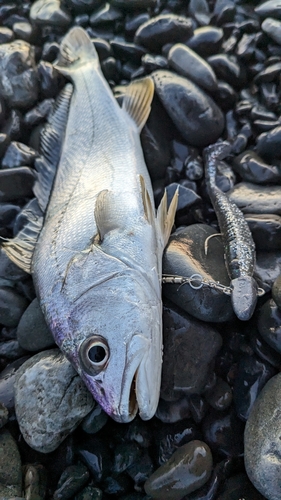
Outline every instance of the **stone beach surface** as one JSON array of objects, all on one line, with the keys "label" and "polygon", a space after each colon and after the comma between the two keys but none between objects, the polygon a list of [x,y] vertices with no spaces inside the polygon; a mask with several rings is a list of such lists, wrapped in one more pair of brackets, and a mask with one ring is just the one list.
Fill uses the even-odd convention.
[{"label": "stone beach surface", "polygon": [[[13,264],[0,249],[0,500],[152,500],[277,500],[281,499],[280,482],[281,405],[280,400],[281,337],[281,33],[281,9],[279,1],[231,0],[0,0],[0,238],[14,237],[26,222],[26,214],[34,197],[32,189],[36,175],[34,163],[40,152],[40,132],[59,92],[67,82],[54,67],[61,40],[71,26],[78,25],[86,29],[98,52],[103,73],[116,95],[132,80],[151,74],[155,84],[151,113],[141,135],[144,155],[152,180],[156,206],[167,188],[168,201],[179,187],[179,200],[174,229],[163,257],[163,273],[168,276],[184,276],[184,283],[163,283],[163,310],[164,344],[161,395],[155,418],[146,422],[137,417],[131,424],[119,424],[110,419],[93,399],[70,364],[55,346],[36,298],[31,277]],[[243,212],[252,232],[257,251],[254,278],[266,294],[259,298],[252,318],[246,322],[239,321],[233,313],[229,291],[230,280],[225,266],[223,245],[216,217],[207,192],[204,176],[203,148],[219,140],[230,142],[230,154],[218,163],[217,184]]]}]

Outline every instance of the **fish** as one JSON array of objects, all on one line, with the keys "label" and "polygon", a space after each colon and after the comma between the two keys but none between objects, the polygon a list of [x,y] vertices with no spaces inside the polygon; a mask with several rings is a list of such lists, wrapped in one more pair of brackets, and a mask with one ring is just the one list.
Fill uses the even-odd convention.
[{"label": "fish", "polygon": [[33,188],[39,206],[30,210],[27,224],[14,239],[2,241],[2,248],[13,261],[32,275],[38,299],[48,325],[58,346],[74,367],[95,399],[109,416],[119,422],[130,422],[138,412],[143,421],[152,418],[157,408],[160,390],[162,362],[162,302],[161,297],[162,255],[172,229],[177,203],[177,192],[167,209],[167,197],[165,193],[156,212],[151,182],[144,158],[140,140],[140,132],[149,114],[154,91],[153,80],[149,77],[133,82],[127,87],[121,108],[102,74],[96,49],[87,33],[80,27],[74,27],[63,38],[55,68],[71,82],[66,84],[42,133],[40,156],[36,161],[37,179]]},{"label": "fish", "polygon": [[255,250],[255,244],[253,240],[251,232],[242,212],[216,184],[216,169],[218,161],[226,157],[230,152],[231,148],[230,144],[225,141],[213,144],[204,149],[205,176],[208,192],[218,220],[225,251],[225,261],[227,270],[231,281],[230,285],[231,289],[231,300],[233,309],[236,315],[240,320],[245,321],[249,320],[253,314],[256,306],[258,295],[262,293],[257,284],[253,276],[256,255]]}]

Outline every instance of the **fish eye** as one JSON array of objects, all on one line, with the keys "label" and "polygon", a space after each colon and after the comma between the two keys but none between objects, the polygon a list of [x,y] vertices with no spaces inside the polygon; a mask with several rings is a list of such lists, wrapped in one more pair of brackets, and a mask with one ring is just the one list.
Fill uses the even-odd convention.
[{"label": "fish eye", "polygon": [[81,364],[83,368],[87,373],[91,375],[95,375],[104,369],[108,361],[109,357],[109,347],[106,341],[103,337],[95,335],[84,340],[80,346],[79,351],[79,356]]}]

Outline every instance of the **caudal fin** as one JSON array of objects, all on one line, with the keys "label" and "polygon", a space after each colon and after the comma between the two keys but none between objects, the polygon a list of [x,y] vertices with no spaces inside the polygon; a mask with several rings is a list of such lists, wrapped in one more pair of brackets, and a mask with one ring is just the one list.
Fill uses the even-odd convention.
[{"label": "caudal fin", "polygon": [[60,51],[55,67],[64,75],[68,76],[72,73],[91,61],[94,61],[99,64],[98,56],[95,48],[90,38],[85,30],[80,27],[73,27],[66,35],[63,39],[60,46]]}]

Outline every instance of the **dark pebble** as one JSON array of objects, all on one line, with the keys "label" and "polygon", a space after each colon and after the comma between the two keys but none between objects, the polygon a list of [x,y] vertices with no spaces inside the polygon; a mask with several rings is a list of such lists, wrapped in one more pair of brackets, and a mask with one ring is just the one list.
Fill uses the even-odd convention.
[{"label": "dark pebble", "polygon": [[201,433],[198,428],[191,419],[185,419],[172,426],[168,424],[163,425],[159,428],[155,429],[155,445],[157,453],[157,463],[160,465],[164,465],[172,456],[175,451],[180,447],[194,440],[199,439],[202,437]]},{"label": "dark pebble", "polygon": [[227,382],[222,379],[218,377],[215,386],[209,390],[204,392],[204,396],[206,400],[210,405],[214,409],[222,411],[227,409],[230,405],[232,401],[232,392],[231,388]]},{"label": "dark pebble", "polygon": [[258,252],[256,256],[256,263],[254,275],[260,287],[262,287],[266,293],[270,291],[276,278],[281,274],[281,251],[276,251],[274,252]]},{"label": "dark pebble", "polygon": [[155,416],[164,423],[174,423],[186,418],[190,417],[190,406],[188,398],[183,397],[178,400],[174,402],[168,402],[160,398],[159,402]]},{"label": "dark pebble", "polygon": [[192,49],[201,56],[204,57],[218,53],[223,39],[223,29],[213,26],[204,26],[194,30],[193,36],[186,41],[186,45]]},{"label": "dark pebble", "polygon": [[229,457],[236,457],[241,455],[243,451],[243,424],[237,417],[232,409],[224,411],[220,411],[212,409],[206,416],[203,421],[202,428],[206,442],[208,443],[213,452],[216,452],[221,455]]},{"label": "dark pebble", "polygon": [[222,343],[222,339],[216,330],[195,319],[174,307],[169,306],[164,308],[163,315],[163,321],[164,329],[163,333],[164,339],[163,366],[162,371],[161,396],[164,400],[171,401],[178,399],[181,395],[187,395],[197,393],[201,393],[204,389],[208,381],[213,360],[220,348]]},{"label": "dark pebble", "polygon": [[25,21],[26,22],[17,22],[13,24],[13,31],[15,35],[16,38],[19,38],[25,41],[30,42],[34,41],[34,36],[36,32],[35,31],[32,26],[29,22]]},{"label": "dark pebble", "polygon": [[268,345],[261,336],[255,328],[250,333],[250,345],[253,350],[258,356],[261,360],[265,361],[271,365],[275,368],[280,369],[281,365],[281,355]]},{"label": "dark pebble", "polygon": [[[185,500],[214,500],[219,489],[221,489],[221,485],[223,484],[231,469],[231,460],[227,459],[219,462],[214,466],[212,474],[210,478],[203,487],[200,488],[188,496]],[[236,498],[232,500],[237,500]]]},{"label": "dark pebble", "polygon": [[[6,359],[10,361],[13,361],[25,355],[26,351],[20,346],[17,340],[9,340],[4,342],[0,342],[0,357]],[[0,312],[0,322],[2,316]]]},{"label": "dark pebble", "polygon": [[157,3],[157,0],[130,0],[128,3],[128,0],[111,0],[112,5],[118,7],[123,10],[132,11],[137,11],[140,9],[146,9],[155,7]]},{"label": "dark pebble", "polygon": [[274,349],[279,353],[281,353],[281,312],[276,304],[273,299],[269,299],[262,307],[259,312],[258,318],[257,322],[258,330],[263,339]]},{"label": "dark pebble", "polygon": [[160,70],[152,74],[155,84],[156,92],[164,107],[182,136],[190,145],[203,147],[217,140],[221,134],[224,128],[224,118],[222,113],[211,97],[196,85],[187,79],[176,75],[168,71]]},{"label": "dark pebble", "polygon": [[81,440],[80,438],[76,445],[76,452],[80,460],[85,464],[89,471],[92,479],[96,482],[99,482],[104,479],[108,476],[112,467],[112,462],[110,456],[109,451],[106,445],[98,438],[94,434],[93,436],[88,434],[86,439]]},{"label": "dark pebble", "polygon": [[117,444],[114,449],[114,456],[113,471],[119,474],[127,470],[134,462],[140,458],[142,452],[139,446],[135,443],[124,443]]},{"label": "dark pebble", "polygon": [[144,46],[154,52],[160,51],[162,46],[170,42],[184,42],[193,34],[193,28],[191,19],[171,14],[164,14],[155,17],[142,24],[137,30],[135,34],[134,42]]},{"label": "dark pebble", "polygon": [[102,490],[99,489],[92,486],[87,486],[73,498],[75,499],[73,500],[102,500],[102,498],[104,498]]},{"label": "dark pebble", "polygon": [[241,88],[245,83],[245,75],[242,70],[241,66],[237,60],[234,56],[229,56],[226,54],[217,54],[209,57],[207,60],[210,65],[214,71],[218,79],[224,80],[235,88]]},{"label": "dark pebble", "polygon": [[81,424],[81,429],[82,427],[83,431],[89,434],[94,434],[98,432],[104,427],[108,420],[108,415],[104,412],[99,404],[97,404],[94,408],[85,418]]},{"label": "dark pebble", "polygon": [[207,445],[203,441],[194,440],[180,447],[167,462],[153,473],[145,484],[145,490],[147,494],[156,499],[166,498],[164,500],[180,500],[184,496],[201,487],[209,478],[211,474],[213,461],[211,451]]},{"label": "dark pebble", "polygon": [[[280,32],[281,28],[281,21],[278,20],[273,18],[267,17],[263,22],[261,26],[262,30],[271,38],[278,44],[281,45],[281,36]],[[280,11],[281,13],[281,8]]]},{"label": "dark pebble", "polygon": [[26,165],[29,166],[33,165],[35,159],[37,154],[33,149],[26,145],[22,143],[18,142],[11,142],[7,149],[3,159],[2,160],[2,168],[11,168],[18,167]]},{"label": "dark pebble", "polygon": [[207,0],[190,0],[188,7],[188,14],[192,17],[197,21],[199,25],[208,25],[210,21],[211,17],[209,6]]},{"label": "dark pebble", "polygon": [[201,422],[205,416],[208,410],[209,406],[205,399],[201,395],[197,394],[191,394],[189,398],[189,402],[190,410],[193,420],[197,423]]},{"label": "dark pebble", "polygon": [[11,414],[14,410],[14,385],[16,372],[18,369],[28,358],[27,356],[24,356],[11,363],[1,372],[0,377],[0,400],[5,406]]},{"label": "dark pebble", "polygon": [[228,111],[234,107],[236,102],[238,98],[237,94],[231,85],[223,81],[219,80],[217,84],[217,88],[216,93],[215,91],[213,95],[215,100],[223,111],[227,112]]},{"label": "dark pebble", "polygon": [[40,351],[50,347],[54,345],[54,340],[51,333],[48,328],[42,312],[37,299],[34,299],[32,303],[28,307],[23,314],[18,325],[17,332],[17,337],[18,341],[22,348],[28,351]]},{"label": "dark pebble", "polygon": [[[126,35],[130,37],[134,37],[134,35],[138,28],[149,20],[150,18],[149,14],[145,12],[141,13],[137,13],[129,14],[126,16],[125,23],[125,31]],[[134,2],[130,2],[130,4],[125,0],[126,1],[126,5],[129,5]]]},{"label": "dark pebble", "polygon": [[110,46],[115,56],[119,58],[120,60],[125,62],[126,61],[131,60],[134,62],[140,63],[141,61],[142,56],[146,54],[146,49],[145,49],[139,45],[133,44],[135,43],[131,43],[124,41],[114,40],[110,42]]},{"label": "dark pebble", "polygon": [[85,486],[89,479],[89,473],[87,468],[84,465],[81,464],[77,465],[73,465],[66,468],[60,478],[58,483],[57,488],[53,496],[53,500],[66,500],[70,499],[84,486]]},{"label": "dark pebble", "polygon": [[278,19],[281,19],[281,7],[278,1],[274,0],[269,0],[262,3],[258,6],[255,8],[255,12],[262,17],[273,16]]},{"label": "dark pebble", "polygon": [[76,12],[86,12],[90,11],[91,12],[95,9],[99,7],[103,2],[103,0],[65,0],[65,5]]},{"label": "dark pebble", "polygon": [[5,326],[12,327],[17,326],[20,319],[23,313],[28,305],[28,301],[15,290],[14,288],[2,286],[0,289],[0,324]]},{"label": "dark pebble", "polygon": [[100,7],[97,11],[94,11],[89,20],[91,26],[94,27],[99,26],[110,23],[113,23],[123,18],[123,15],[121,11],[108,3],[106,3]]},{"label": "dark pebble", "polygon": [[24,119],[24,124],[30,127],[36,126],[37,125],[46,119],[46,118],[52,109],[53,108],[54,100],[52,99],[45,99],[32,109],[25,114]]},{"label": "dark pebble", "polygon": [[0,28],[0,44],[5,44],[10,42],[14,39],[14,35],[13,31],[10,28],[2,26]]},{"label": "dark pebble", "polygon": [[53,27],[60,27],[67,28],[71,22],[71,16],[69,12],[65,9],[61,7],[59,0],[50,0],[47,2],[44,0],[36,0],[32,5],[30,11],[30,20],[34,23],[40,25],[50,25]]},{"label": "dark pebble", "polygon": [[263,161],[254,151],[250,150],[246,150],[241,154],[234,159],[233,163],[233,167],[236,172],[241,176],[243,180],[254,183],[258,184],[277,183],[281,183],[281,171],[275,166],[270,165]]},{"label": "dark pebble", "polygon": [[32,169],[28,167],[19,167],[15,169],[4,169],[0,170],[0,181],[1,185],[0,198],[0,202],[10,201],[17,200],[20,198],[31,197],[33,193],[32,190],[35,178]]},{"label": "dark pebble", "polygon": [[233,189],[228,193],[231,200],[241,209],[243,213],[260,214],[274,214],[281,215],[281,186],[262,186],[247,182],[242,182],[235,185]]},{"label": "dark pebble", "polygon": [[272,288],[272,298],[280,310],[281,308],[281,274],[275,281]]},{"label": "dark pebble", "polygon": [[[11,140],[16,140],[16,141],[20,139],[22,131],[22,114],[17,110],[12,109],[10,114],[1,131],[1,136],[2,140],[1,143],[3,143],[2,148],[5,147],[6,150],[6,144],[7,140],[8,140],[8,145],[9,144]],[[8,136],[8,138],[9,139],[7,139],[3,138],[2,134]]]},{"label": "dark pebble", "polygon": [[262,133],[257,139],[257,144],[256,149],[257,153],[267,160],[271,160],[275,158],[281,158],[280,142],[281,140],[281,125],[268,132]]},{"label": "dark pebble", "polygon": [[40,97],[43,99],[56,97],[61,87],[62,82],[62,78],[58,71],[54,67],[52,64],[45,61],[40,61],[38,65],[38,73],[40,88]]},{"label": "dark pebble", "polygon": [[280,417],[278,409],[280,400],[281,375],[280,373],[268,381],[255,403],[246,424],[244,437],[245,445],[244,457],[246,470],[249,478],[254,485],[267,499],[274,500],[279,500],[281,495],[280,472],[281,461],[280,458],[281,454],[280,437],[281,433],[280,422]]},{"label": "dark pebble", "polygon": [[245,215],[245,218],[250,228],[257,250],[268,251],[281,250],[281,218],[279,215],[271,214],[249,214],[251,213]]},{"label": "dark pebble", "polygon": [[270,378],[276,374],[276,370],[269,364],[260,360],[255,356],[248,355],[240,356],[237,369],[237,373],[234,384],[233,393],[235,407],[238,417],[242,420],[246,421],[248,418],[253,405],[262,389]]},{"label": "dark pebble", "polygon": [[235,500],[244,498],[248,500],[264,500],[264,497],[256,490],[247,477],[246,474],[241,473],[233,476],[233,477],[226,479],[225,483],[223,486],[222,491],[216,500]]},{"label": "dark pebble", "polygon": [[154,465],[150,456],[146,450],[145,450],[139,458],[127,469],[127,473],[135,483],[134,487],[137,491],[140,489],[152,474],[154,467]]}]

